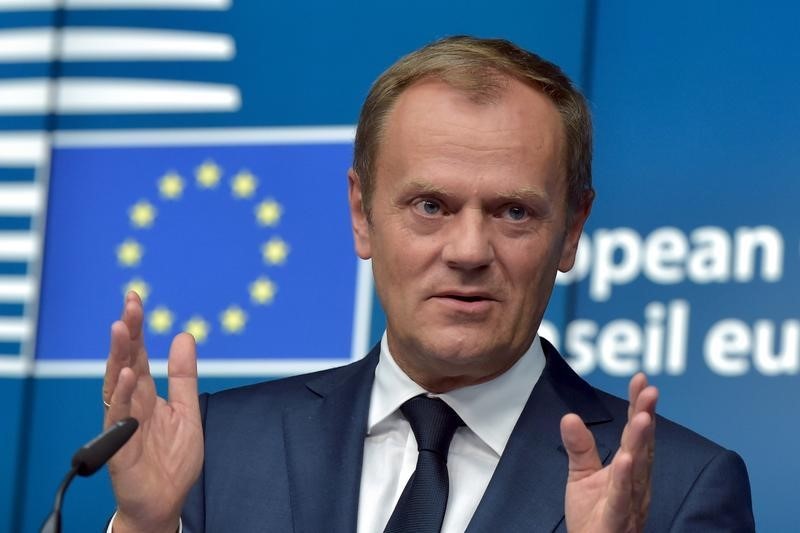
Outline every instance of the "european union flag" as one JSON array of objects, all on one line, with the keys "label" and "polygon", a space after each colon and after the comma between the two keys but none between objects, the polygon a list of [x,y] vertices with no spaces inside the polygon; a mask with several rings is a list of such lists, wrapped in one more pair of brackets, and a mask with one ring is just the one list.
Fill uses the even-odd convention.
[{"label": "european union flag", "polygon": [[151,357],[166,357],[171,338],[179,331],[189,331],[197,338],[201,360],[349,360],[353,349],[353,322],[355,314],[358,261],[354,254],[346,198],[346,173],[352,154],[351,140],[322,142],[271,139],[231,142],[222,130],[219,143],[204,141],[158,143],[158,139],[129,144],[115,142],[104,146],[85,143],[57,146],[53,153],[45,251],[37,351],[37,360],[105,359],[108,347],[108,324],[119,315],[123,292],[135,289],[145,300],[145,329]]}]

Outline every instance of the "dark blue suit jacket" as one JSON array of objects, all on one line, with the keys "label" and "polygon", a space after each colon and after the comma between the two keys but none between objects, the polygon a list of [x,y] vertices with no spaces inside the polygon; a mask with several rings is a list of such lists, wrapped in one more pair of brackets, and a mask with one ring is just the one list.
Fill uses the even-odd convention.
[{"label": "dark blue suit jacket", "polygon": [[[200,478],[188,497],[182,514],[186,533],[267,531],[284,532],[355,532],[356,528],[363,449],[372,383],[380,349],[376,347],[362,360],[340,368],[200,396],[205,433],[205,462]],[[559,424],[564,413],[576,412],[593,431],[603,462],[608,463],[618,445],[627,414],[627,402],[593,388],[573,372],[549,343],[543,341],[547,364],[522,413],[481,502],[469,524],[468,532],[564,531],[564,496],[568,461],[560,439]],[[749,484],[745,466],[739,456],[668,420],[659,417],[656,432],[656,459],[653,467],[652,496],[647,531],[754,531]]]}]

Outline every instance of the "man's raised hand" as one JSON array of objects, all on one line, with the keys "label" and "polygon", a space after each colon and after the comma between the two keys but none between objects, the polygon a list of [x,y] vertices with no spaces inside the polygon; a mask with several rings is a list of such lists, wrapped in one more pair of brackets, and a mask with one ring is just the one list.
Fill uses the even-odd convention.
[{"label": "man's raised hand", "polygon": [[561,423],[562,440],[569,457],[569,470],[565,500],[565,515],[568,532],[639,532],[644,529],[650,500],[650,480],[654,449],[655,425],[655,408],[658,396],[657,388],[648,385],[646,377],[640,372],[632,378],[629,385],[629,398],[628,419],[621,438],[620,446],[610,464],[603,468],[592,434],[577,415],[569,414],[563,417]]},{"label": "man's raised hand", "polygon": [[132,438],[110,461],[109,470],[117,503],[114,531],[165,531],[172,533],[176,531],[181,508],[191,486],[198,477],[203,460],[203,438],[197,391],[196,345],[191,335],[183,332],[174,338],[169,352],[168,371],[168,400],[158,397],[150,369],[143,337],[144,310],[137,293],[130,292],[126,295],[122,318],[111,326],[111,344],[103,387],[103,401],[111,404],[106,410],[104,426],[131,415],[139,421],[139,428]]}]

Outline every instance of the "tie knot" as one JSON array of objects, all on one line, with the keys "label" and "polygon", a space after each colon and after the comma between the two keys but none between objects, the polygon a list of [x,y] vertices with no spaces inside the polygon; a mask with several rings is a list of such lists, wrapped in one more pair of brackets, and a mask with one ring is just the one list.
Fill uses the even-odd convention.
[{"label": "tie knot", "polygon": [[409,422],[414,433],[418,446],[419,451],[427,450],[440,455],[446,462],[449,446],[456,429],[464,423],[451,407],[439,398],[431,398],[421,394],[405,402],[401,407],[401,411]]}]

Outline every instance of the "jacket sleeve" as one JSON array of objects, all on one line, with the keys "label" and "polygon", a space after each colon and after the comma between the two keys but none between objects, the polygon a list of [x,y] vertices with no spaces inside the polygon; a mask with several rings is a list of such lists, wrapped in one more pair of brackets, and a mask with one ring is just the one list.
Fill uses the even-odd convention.
[{"label": "jacket sleeve", "polygon": [[[181,517],[182,533],[204,533],[205,529],[205,488],[204,484],[205,470],[205,460],[200,474],[197,480],[190,490],[182,510]],[[208,393],[200,394],[199,401],[201,419],[205,431],[206,416],[208,404]]]}]

